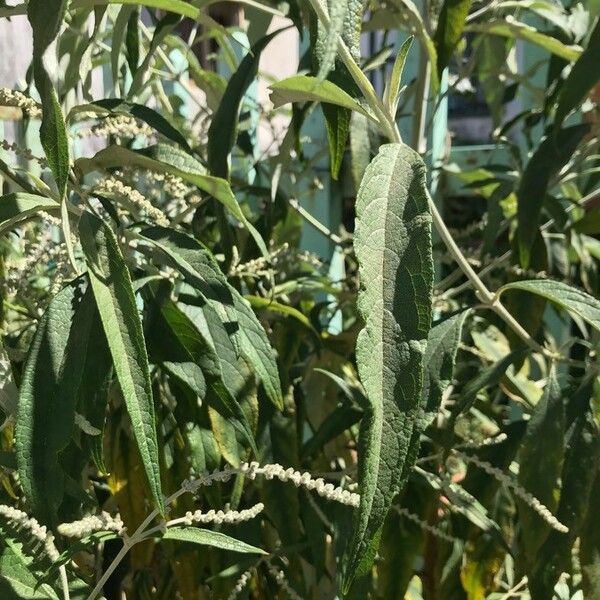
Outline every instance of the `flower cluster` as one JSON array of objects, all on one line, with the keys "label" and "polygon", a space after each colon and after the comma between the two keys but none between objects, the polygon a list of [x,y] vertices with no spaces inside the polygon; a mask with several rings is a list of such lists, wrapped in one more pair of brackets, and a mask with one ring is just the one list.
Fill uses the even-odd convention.
[{"label": "flower cluster", "polygon": [[119,179],[115,177],[110,177],[100,181],[94,188],[93,193],[100,195],[112,195],[120,197],[130,202],[139,209],[143,211],[159,225],[168,226],[169,222],[164,213],[150,202],[137,190],[127,185]]},{"label": "flower cluster", "polygon": [[302,600],[295,590],[292,588],[283,571],[268,561],[266,561],[270,573],[274,578],[276,582],[285,593],[293,600]]},{"label": "flower cluster", "polygon": [[186,525],[190,526],[196,523],[234,524],[250,520],[259,515],[264,509],[263,503],[258,503],[252,507],[239,511],[231,510],[219,511],[211,510],[205,513],[200,510],[193,512],[188,511],[183,519],[177,519],[178,522],[182,522]]},{"label": "flower cluster", "polygon": [[46,526],[41,526],[37,520],[28,516],[25,512],[6,505],[0,505],[0,516],[7,520],[13,526],[18,530],[27,530],[34,540],[34,552],[41,548],[52,562],[56,561],[60,555],[54,543],[54,535],[47,530]]},{"label": "flower cluster", "polygon": [[102,531],[112,531],[121,535],[124,531],[124,525],[119,515],[115,517],[111,516],[108,512],[104,511],[99,515],[91,515],[80,520],[68,523],[63,523],[58,526],[58,532],[65,537],[84,538],[95,532]]},{"label": "flower cluster", "polygon": [[108,137],[112,136],[119,137],[131,138],[139,136],[139,135],[149,137],[153,135],[153,129],[149,126],[143,123],[138,123],[136,119],[127,115],[118,115],[105,118],[99,123],[88,129],[82,129],[76,132],[75,136],[79,138],[92,137]]},{"label": "flower cluster", "polygon": [[211,485],[213,481],[228,482],[235,474],[242,474],[252,481],[258,476],[263,476],[269,480],[276,478],[283,482],[291,481],[297,487],[301,486],[314,491],[322,497],[353,507],[357,507],[360,499],[359,494],[353,493],[340,487],[335,487],[332,483],[327,483],[321,478],[313,478],[311,474],[307,472],[302,473],[292,468],[285,468],[278,464],[268,464],[261,467],[258,462],[242,463],[239,468],[227,467],[222,470],[216,470],[212,473],[205,472],[193,480],[183,482],[183,490],[194,493],[199,487]]},{"label": "flower cluster", "polygon": [[0,88],[0,105],[19,108],[28,116],[32,118],[41,118],[42,114],[41,107],[33,100],[21,92],[5,88]]},{"label": "flower cluster", "polygon": [[37,162],[42,168],[46,168],[48,165],[46,159],[33,155],[29,148],[19,146],[15,143],[11,143],[4,139],[3,139],[0,145],[5,151],[14,153],[16,155],[29,161]]},{"label": "flower cluster", "polygon": [[465,454],[460,452],[456,452],[465,463],[472,464],[487,473],[512,490],[514,494],[529,506],[552,527],[558,531],[564,533],[568,533],[568,528],[555,517],[548,508],[529,492],[519,485],[515,479],[501,470],[487,462],[480,460],[477,456]]},{"label": "flower cluster", "polygon": [[452,543],[459,540],[437,527],[432,525],[421,519],[416,515],[405,508],[396,506],[395,509],[398,514],[418,525],[424,530],[439,538]]},{"label": "flower cluster", "polygon": [[243,590],[246,586],[250,579],[252,575],[252,571],[248,570],[243,573],[242,574],[237,581],[236,584],[230,593],[227,600],[235,600],[238,596]]}]

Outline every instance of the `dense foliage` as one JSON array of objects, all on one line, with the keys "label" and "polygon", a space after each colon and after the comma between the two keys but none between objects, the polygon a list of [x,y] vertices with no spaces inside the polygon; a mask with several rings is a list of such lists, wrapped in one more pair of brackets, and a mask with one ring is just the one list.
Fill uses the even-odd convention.
[{"label": "dense foliage", "polygon": [[[26,88],[0,90],[0,112],[20,136],[2,140],[0,218],[2,263],[0,437],[0,598],[261,598],[561,599],[600,598],[600,372],[597,352],[599,337],[600,133],[596,87],[600,81],[600,25],[597,2],[563,4],[557,0],[446,0],[437,2],[338,0],[221,3],[175,0],[30,0],[25,4],[0,2],[0,17],[33,30],[33,55]],[[455,164],[444,139],[446,102],[475,95],[492,117],[494,154],[471,168]],[[290,27],[299,30],[306,51],[294,76],[270,83],[272,104],[257,106],[254,89],[261,59]],[[310,213],[315,196],[345,214],[331,227]],[[380,41],[370,56],[361,55],[361,31]],[[306,246],[307,231],[322,237],[330,254]],[[103,75],[106,98],[96,96],[93,78]],[[222,14],[244,16],[231,27]],[[258,130],[272,139],[265,151]]]}]

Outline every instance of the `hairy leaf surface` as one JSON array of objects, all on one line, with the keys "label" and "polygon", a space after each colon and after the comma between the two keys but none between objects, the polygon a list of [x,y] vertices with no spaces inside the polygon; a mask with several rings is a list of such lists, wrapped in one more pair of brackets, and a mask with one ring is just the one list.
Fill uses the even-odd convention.
[{"label": "hairy leaf surface", "polygon": [[162,511],[163,506],[153,399],[146,348],[129,272],[121,254],[115,235],[106,224],[86,211],[82,217],[80,223],[81,242],[86,259],[90,280],[112,357],[114,367],[132,423],[133,431],[145,469],[151,493],[157,507]]},{"label": "hairy leaf surface", "polygon": [[584,291],[563,282],[544,279],[537,279],[535,280],[527,280],[510,283],[500,288],[499,293],[514,289],[527,291],[547,299],[587,322],[596,329],[600,331],[600,301]]},{"label": "hairy leaf surface", "polygon": [[174,527],[167,530],[162,539],[174,540],[215,547],[221,549],[239,553],[267,554],[264,550],[241,541],[219,532],[195,527]]},{"label": "hairy leaf surface", "polygon": [[355,244],[361,282],[358,306],[366,325],[358,336],[356,353],[359,373],[369,401],[369,408],[361,423],[359,462],[361,498],[348,555],[344,586],[347,590],[357,570],[361,571],[370,565],[384,519],[394,497],[400,490],[408,456],[414,454],[415,428],[419,428],[419,406],[422,392],[424,351],[431,322],[431,303],[433,270],[431,244],[431,225],[425,180],[425,167],[420,157],[411,149],[401,144],[389,144],[381,147],[378,154],[366,170],[357,199],[357,222]]},{"label": "hairy leaf surface", "polygon": [[442,73],[449,63],[455,48],[461,38],[472,0],[445,0],[442,7],[438,20],[437,28],[434,37],[437,53],[437,62],[438,76],[441,81]]}]

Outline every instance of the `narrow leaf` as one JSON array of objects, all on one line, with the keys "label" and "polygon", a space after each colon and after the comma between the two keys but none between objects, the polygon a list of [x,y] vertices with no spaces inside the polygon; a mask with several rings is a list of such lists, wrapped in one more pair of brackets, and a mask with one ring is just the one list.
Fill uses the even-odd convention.
[{"label": "narrow leaf", "polygon": [[549,35],[539,32],[536,28],[521,22],[515,20],[512,16],[508,15],[505,19],[491,20],[488,22],[480,24],[470,24],[465,27],[465,31],[477,32],[524,40],[534,43],[547,51],[568,61],[573,61],[579,58],[582,51],[580,46],[574,45],[568,45],[564,44],[558,39]]},{"label": "narrow leaf", "polygon": [[554,127],[558,128],[571,111],[581,106],[587,95],[600,80],[600,20],[597,20],[588,42],[587,46],[569,73],[561,88],[558,100],[558,104],[554,121]]},{"label": "narrow leaf", "polygon": [[344,590],[348,591],[356,572],[363,573],[370,567],[384,520],[394,497],[402,488],[407,459],[415,453],[414,445],[418,444],[419,408],[422,391],[424,353],[431,322],[431,306],[433,271],[431,243],[431,225],[425,179],[425,166],[416,152],[402,144],[384,144],[367,169],[357,197],[357,224],[354,243],[359,265],[361,284],[358,301],[359,310],[365,321],[365,327],[358,336],[356,353],[359,373],[370,404],[361,424],[359,454],[360,505],[355,520],[353,537],[348,550],[348,560],[344,575]]},{"label": "narrow leaf", "polygon": [[297,75],[271,85],[271,100],[276,108],[290,102],[323,102],[346,108],[363,114],[368,117],[372,118],[369,112],[363,108],[360,103],[332,82],[327,80],[322,81],[313,76]]},{"label": "narrow leaf", "polygon": [[[534,411],[528,425],[520,452],[519,467],[519,484],[552,511],[556,509],[558,494],[557,496],[564,455],[565,415],[564,401],[556,376],[555,368],[550,373],[544,394]],[[550,526],[523,501],[519,500],[518,504],[521,535],[523,546],[522,556],[526,565],[534,563],[538,551],[550,531]]]},{"label": "narrow leaf", "polygon": [[471,0],[444,0],[443,5],[438,20],[437,28],[434,37],[437,54],[437,62],[438,76],[441,81],[443,70],[448,66],[453,53],[462,35],[464,28],[466,19],[471,5]]},{"label": "narrow leaf", "polygon": [[397,109],[400,95],[401,83],[401,79],[407,57],[413,42],[413,36],[409,36],[403,43],[396,57],[389,80],[386,84],[383,97],[383,102],[388,108],[391,114],[395,116]]},{"label": "narrow leaf", "polygon": [[19,479],[34,515],[44,523],[53,525],[64,494],[64,474],[58,462],[58,453],[69,443],[74,419],[75,399],[62,392],[60,388],[60,376],[75,310],[77,296],[81,293],[78,289],[80,282],[67,286],[54,297],[39,323],[29,351],[21,382],[16,423],[16,444]]},{"label": "narrow leaf", "polygon": [[0,234],[10,231],[15,227],[42,211],[48,211],[55,212],[60,209],[60,205],[56,202],[46,197],[27,193],[15,192],[0,197]]},{"label": "narrow leaf", "polygon": [[170,265],[179,270],[187,281],[200,292],[219,314],[224,316],[223,320],[231,323],[232,329],[231,336],[242,354],[254,368],[264,387],[268,397],[274,405],[280,408],[284,405],[277,365],[274,354],[265,331],[248,303],[233,286],[228,283],[211,254],[198,242],[188,235],[160,227],[153,227],[143,231],[143,235],[165,254]]},{"label": "narrow leaf", "polygon": [[115,235],[106,224],[86,211],[81,219],[79,228],[90,280],[112,357],[114,367],[131,420],[134,434],[146,473],[151,492],[157,508],[162,512],[163,506],[153,399],[146,348],[129,272],[121,254]]},{"label": "narrow leaf", "polygon": [[266,555],[268,553],[263,550],[219,532],[193,527],[174,527],[168,529],[161,539],[174,540],[193,543],[205,546],[209,546],[237,553],[246,553]]},{"label": "narrow leaf", "polygon": [[577,147],[590,128],[589,124],[580,124],[561,130],[554,136],[547,136],[539,145],[527,164],[517,191],[517,214],[518,218],[517,233],[520,265],[524,268],[528,268],[532,249],[536,236],[539,232],[540,217],[544,199],[551,179],[572,157]]},{"label": "narrow leaf", "polygon": [[465,310],[449,318],[434,326],[429,332],[424,361],[425,366],[423,385],[424,418],[426,426],[433,419],[438,412],[443,393],[451,381],[457,352],[461,340],[463,324],[470,311]]},{"label": "narrow leaf", "polygon": [[587,293],[563,282],[544,279],[528,280],[514,282],[502,286],[498,292],[500,294],[508,290],[514,289],[527,291],[547,299],[575,315],[579,316],[593,327],[600,331],[600,301]]},{"label": "narrow leaf", "polygon": [[229,175],[229,155],[235,144],[240,110],[244,97],[250,85],[256,77],[261,53],[268,44],[280,31],[278,30],[260,39],[243,58],[238,68],[229,81],[221,102],[218,109],[212,119],[208,133],[207,150],[209,171],[212,175],[228,179]]}]

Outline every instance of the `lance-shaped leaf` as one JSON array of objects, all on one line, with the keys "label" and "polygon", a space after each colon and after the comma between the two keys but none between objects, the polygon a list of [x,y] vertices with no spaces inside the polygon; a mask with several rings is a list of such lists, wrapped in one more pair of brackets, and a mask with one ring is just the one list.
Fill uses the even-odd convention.
[{"label": "lance-shaped leaf", "polygon": [[424,362],[425,366],[423,386],[424,420],[424,425],[429,424],[436,414],[439,408],[443,393],[451,381],[457,352],[461,339],[463,326],[469,311],[465,310],[435,325],[429,332]]},{"label": "lance-shaped leaf", "polygon": [[64,475],[58,463],[58,454],[68,443],[71,433],[75,407],[75,401],[59,391],[60,371],[64,358],[78,293],[77,285],[68,285],[53,298],[39,323],[29,351],[20,388],[16,426],[16,440],[17,460],[20,482],[35,516],[43,522],[52,524],[64,493]]},{"label": "lance-shaped leaf", "polygon": [[551,179],[572,157],[581,140],[589,131],[590,126],[586,124],[580,124],[561,130],[555,135],[549,135],[540,143],[527,165],[522,177],[517,193],[517,213],[518,219],[517,234],[520,265],[524,268],[528,268],[533,245],[539,230],[539,224],[543,202]]},{"label": "lance-shaped leaf", "polygon": [[569,73],[561,88],[554,123],[555,128],[559,127],[570,112],[581,105],[590,91],[600,80],[600,20],[598,20],[591,34],[587,46]]},{"label": "lance-shaped leaf", "polygon": [[283,403],[277,363],[266,333],[249,304],[234,287],[229,284],[209,251],[193,238],[185,234],[157,226],[143,230],[144,237],[161,250],[169,265],[181,272],[184,277],[213,307],[225,322],[229,324],[232,339],[240,352],[252,366],[262,382],[268,397],[275,406],[281,408]]},{"label": "lance-shaped leaf", "polygon": [[537,295],[547,299],[587,322],[593,327],[600,331],[600,301],[584,291],[562,282],[558,281],[537,279],[538,280],[527,280],[510,283],[501,287],[498,293],[500,294],[510,290],[523,290]]},{"label": "lance-shaped leaf", "polygon": [[174,527],[167,530],[162,539],[174,540],[193,543],[201,545],[214,547],[232,552],[258,554],[267,554],[264,550],[231,537],[219,532],[195,527]]},{"label": "lance-shaped leaf", "polygon": [[290,102],[321,102],[331,104],[361,113],[368,117],[373,118],[368,111],[364,109],[359,102],[331,81],[326,80],[322,81],[312,76],[296,75],[269,86],[272,91],[270,98],[276,108]]},{"label": "lance-shaped leaf", "polygon": [[235,143],[238,126],[239,114],[243,99],[250,85],[254,80],[257,74],[260,57],[263,50],[280,31],[275,31],[259,40],[242,60],[238,68],[229,81],[221,102],[218,109],[214,115],[208,133],[207,149],[208,159],[208,166],[212,175],[227,179],[229,175],[229,167],[228,163],[229,155]]},{"label": "lance-shaped leaf", "polygon": [[[520,451],[519,468],[519,484],[552,511],[556,509],[558,496],[557,490],[562,469],[564,454],[565,416],[565,406],[554,368],[550,373],[544,394],[535,409],[528,423],[523,445]],[[518,500],[519,517],[523,550],[522,554],[525,564],[531,566],[534,562],[540,547],[550,532],[550,526],[522,500]]]},{"label": "lance-shaped leaf", "polygon": [[437,52],[437,62],[438,76],[441,81],[442,73],[449,63],[455,48],[460,40],[464,29],[465,23],[471,4],[471,0],[445,0],[440,13],[434,39]]},{"label": "lance-shaped leaf", "polygon": [[383,98],[384,103],[392,115],[396,115],[400,95],[402,75],[408,54],[412,45],[413,40],[413,36],[409,36],[403,43],[399,50],[394,63],[390,77],[385,86]]},{"label": "lance-shaped leaf", "polygon": [[27,193],[17,192],[5,195],[0,198],[0,234],[10,230],[42,211],[56,211],[60,209],[60,205],[56,202],[46,197]]},{"label": "lance-shaped leaf", "polygon": [[151,493],[158,509],[163,511],[158,449],[153,399],[146,348],[129,272],[120,251],[116,237],[107,224],[86,211],[81,219],[79,229],[90,280],[111,354],[114,367],[132,423],[133,431],[146,473]]},{"label": "lance-shaped leaf", "polygon": [[364,572],[371,566],[384,520],[394,497],[401,490],[407,459],[415,454],[413,446],[419,442],[414,432],[420,425],[419,417],[423,375],[423,360],[431,319],[433,272],[431,241],[431,223],[425,179],[425,166],[417,153],[403,144],[384,144],[366,171],[357,198],[357,224],[354,243],[359,265],[361,285],[357,306],[366,324],[358,336],[356,353],[359,374],[370,404],[361,423],[359,453],[360,504],[355,519],[353,536],[348,549],[343,589],[348,590],[355,574]]}]

